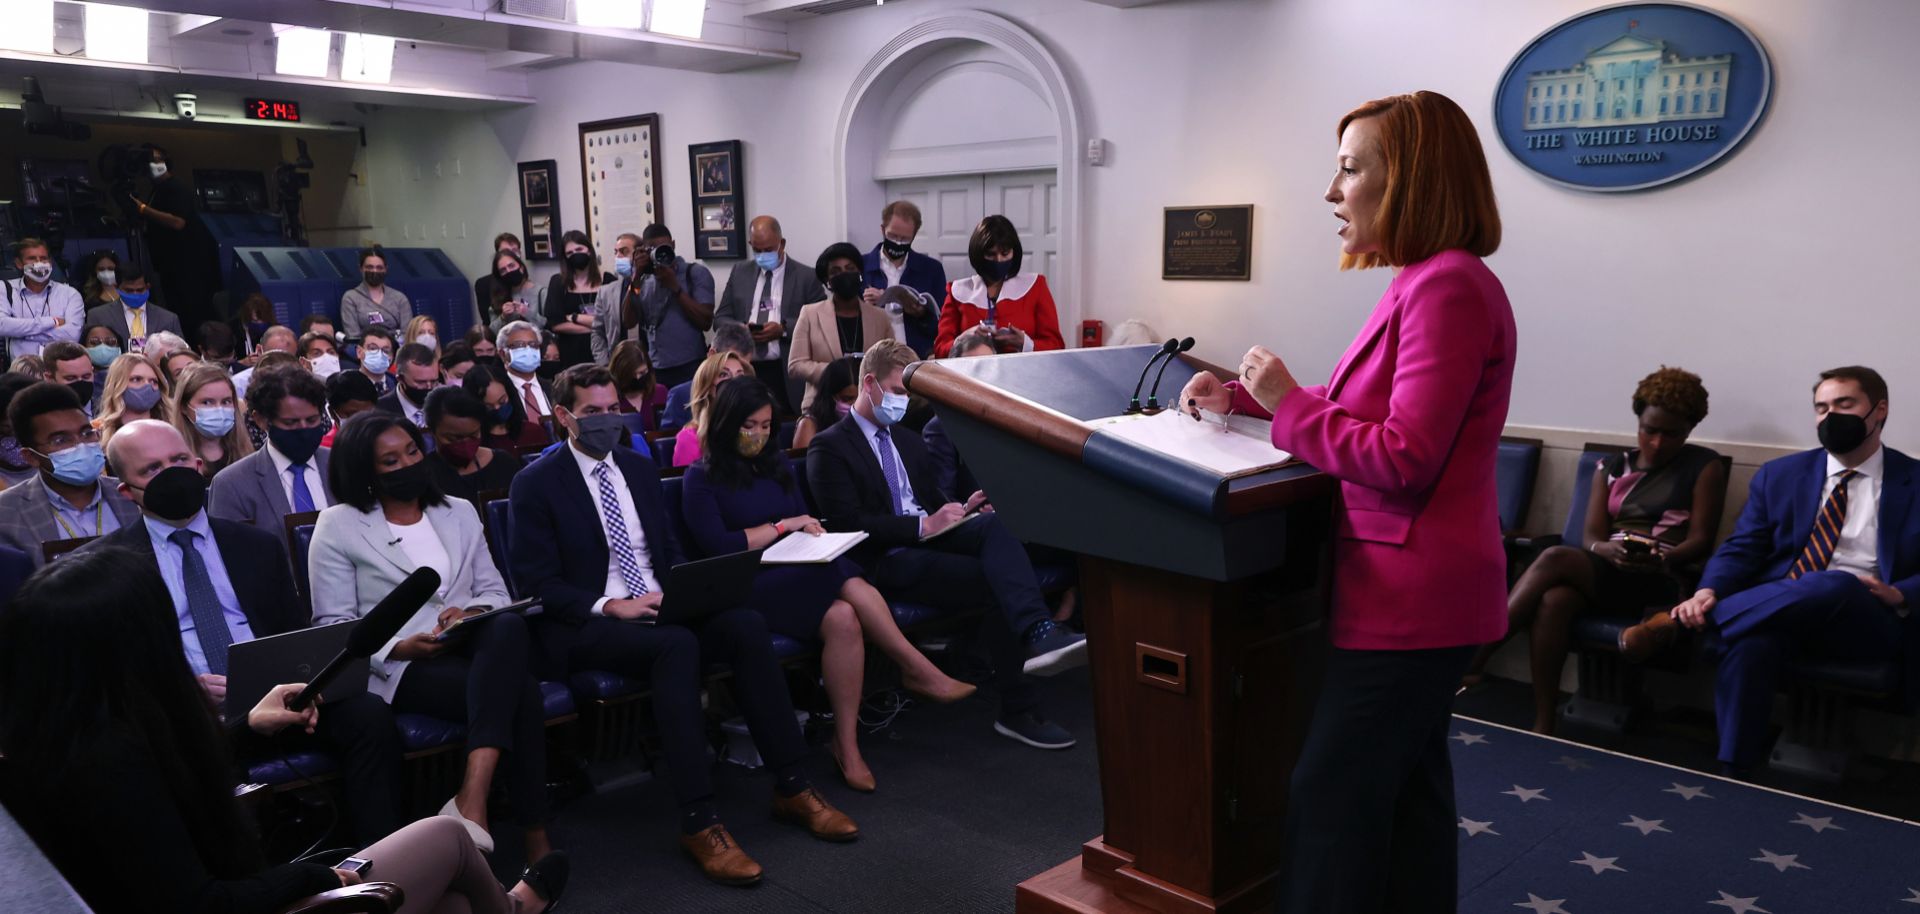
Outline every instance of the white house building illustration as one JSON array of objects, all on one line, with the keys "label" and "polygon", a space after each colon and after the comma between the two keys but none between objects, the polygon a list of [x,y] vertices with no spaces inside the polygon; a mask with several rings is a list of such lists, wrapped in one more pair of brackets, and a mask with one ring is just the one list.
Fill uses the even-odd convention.
[{"label": "white house building illustration", "polygon": [[1584,62],[1568,69],[1533,72],[1528,77],[1526,131],[1572,127],[1622,126],[1723,118],[1733,58],[1732,54],[1684,58],[1669,50],[1666,41],[1629,32],[1588,54]]}]

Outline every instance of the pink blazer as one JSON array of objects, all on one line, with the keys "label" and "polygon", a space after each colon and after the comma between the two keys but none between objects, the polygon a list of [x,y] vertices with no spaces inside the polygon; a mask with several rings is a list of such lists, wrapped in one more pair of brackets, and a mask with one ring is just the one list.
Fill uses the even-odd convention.
[{"label": "pink blazer", "polygon": [[[1505,634],[1506,565],[1497,513],[1495,474],[1497,447],[1509,407],[1517,335],[1510,304],[1499,281],[1476,256],[1454,249],[1401,269],[1324,386],[1299,388],[1282,399],[1273,414],[1272,442],[1340,481],[1335,523],[1331,640],[1336,647],[1357,650],[1412,650],[1486,643]],[[1235,411],[1268,414],[1233,381]]]}]

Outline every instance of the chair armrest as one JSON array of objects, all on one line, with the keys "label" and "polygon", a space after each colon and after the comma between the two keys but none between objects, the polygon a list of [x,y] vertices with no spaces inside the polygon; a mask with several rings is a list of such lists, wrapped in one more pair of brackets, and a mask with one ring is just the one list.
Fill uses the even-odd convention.
[{"label": "chair armrest", "polygon": [[1506,538],[1506,544],[1512,548],[1531,551],[1541,551],[1564,543],[1564,537],[1559,534],[1547,534],[1532,536],[1509,534]]},{"label": "chair armrest", "polygon": [[371,882],[333,890],[301,899],[282,909],[278,914],[392,914],[400,909],[404,901],[404,893],[397,884],[385,882]]}]

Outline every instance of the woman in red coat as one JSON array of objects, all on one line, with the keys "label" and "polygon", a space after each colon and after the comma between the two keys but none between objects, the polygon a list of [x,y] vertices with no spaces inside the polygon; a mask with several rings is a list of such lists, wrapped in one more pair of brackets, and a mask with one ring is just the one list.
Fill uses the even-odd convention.
[{"label": "woman in red coat", "polygon": [[1443,95],[1421,92],[1368,102],[1339,122],[1338,169],[1326,196],[1341,222],[1342,268],[1393,267],[1396,276],[1325,386],[1300,387],[1276,354],[1257,346],[1242,361],[1241,380],[1223,384],[1204,372],[1181,395],[1191,407],[1272,416],[1272,442],[1338,480],[1329,669],[1291,785],[1281,912],[1453,912],[1456,898],[1456,825],[1447,740],[1451,699],[1476,645],[1499,638],[1505,630],[1505,568],[1494,483],[1497,445],[1508,409],[1516,345],[1513,314],[1502,286],[1480,260],[1498,247],[1500,226],[1484,155],[1469,117]]},{"label": "woman in red coat", "polygon": [[1023,249],[1014,225],[1003,215],[986,216],[970,238],[969,257],[977,275],[951,283],[940,314],[935,350],[937,358],[946,358],[955,339],[966,330],[985,323],[993,330],[996,347],[1002,352],[1058,350],[1064,348],[1055,305],[1043,274],[1021,272]]}]

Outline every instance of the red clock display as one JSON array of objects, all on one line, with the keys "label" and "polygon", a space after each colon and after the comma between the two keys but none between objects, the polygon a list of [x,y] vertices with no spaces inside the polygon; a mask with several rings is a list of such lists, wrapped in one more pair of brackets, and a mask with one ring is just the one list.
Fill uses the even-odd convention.
[{"label": "red clock display", "polygon": [[290,122],[301,122],[299,106],[298,102],[286,100],[256,99],[250,98],[244,100],[245,116],[250,119]]}]

